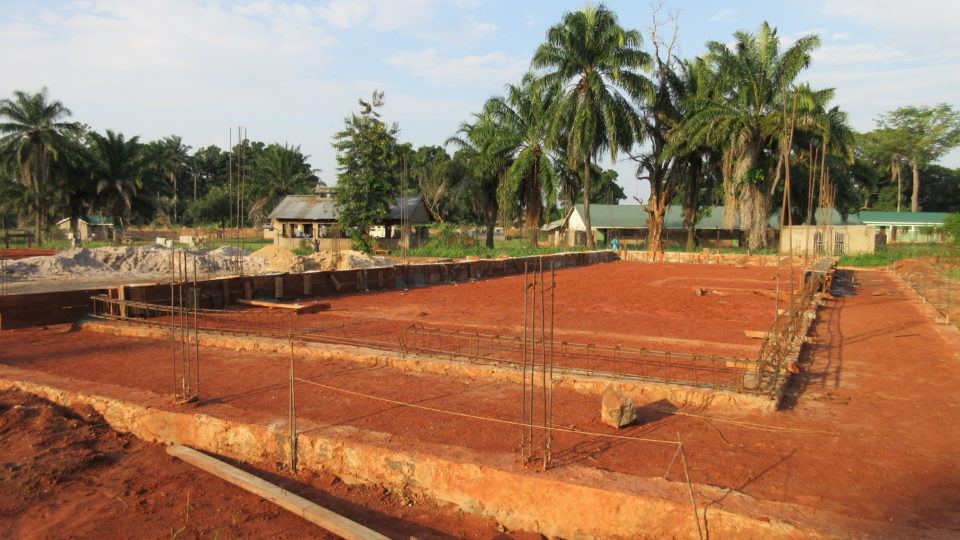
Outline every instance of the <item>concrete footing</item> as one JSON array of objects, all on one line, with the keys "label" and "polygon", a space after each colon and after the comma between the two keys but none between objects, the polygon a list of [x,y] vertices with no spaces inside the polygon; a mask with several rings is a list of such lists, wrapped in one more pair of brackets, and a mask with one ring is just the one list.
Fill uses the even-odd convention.
[{"label": "concrete footing", "polygon": [[[549,537],[586,538],[696,538],[697,532],[686,484],[654,478],[643,478],[571,465],[543,473],[528,471],[515,464],[510,456],[481,456],[462,448],[440,447],[427,451],[409,451],[388,435],[346,427],[317,426],[298,418],[302,430],[298,436],[298,461],[301,468],[329,471],[349,483],[373,484],[416,498],[452,503],[463,511],[494,518],[510,530],[537,531]],[[149,441],[183,445],[250,463],[286,462],[289,442],[285,424],[250,424],[192,411],[173,410],[160,395],[139,392],[135,402],[60,388],[49,383],[70,383],[53,376],[0,367],[0,388],[16,387],[69,407],[87,404],[100,412],[113,428]],[[768,517],[775,512],[801,516],[810,514],[800,507],[756,500],[736,492],[695,484],[694,489],[701,504],[717,500],[700,517],[712,537],[804,537],[818,533],[797,524]],[[45,383],[25,381],[25,377]]]},{"label": "concrete footing", "polygon": [[[677,407],[763,413],[776,411],[776,401],[769,396],[681,385],[672,385],[632,380],[626,376],[618,378],[586,374],[579,371],[560,368],[556,374],[555,387],[599,396],[611,382],[637,403],[644,403],[665,400]],[[413,355],[403,355],[370,348],[317,343],[298,343],[295,348],[297,357],[302,359],[347,361],[373,366],[384,366],[404,371],[429,373],[486,380],[497,380],[521,384],[521,373],[512,366],[470,362]],[[252,337],[201,332],[199,339],[202,346],[244,351],[289,354],[289,340],[258,336]],[[169,330],[163,327],[113,321],[92,320],[84,323],[84,329],[119,336],[159,339],[169,339]]]}]

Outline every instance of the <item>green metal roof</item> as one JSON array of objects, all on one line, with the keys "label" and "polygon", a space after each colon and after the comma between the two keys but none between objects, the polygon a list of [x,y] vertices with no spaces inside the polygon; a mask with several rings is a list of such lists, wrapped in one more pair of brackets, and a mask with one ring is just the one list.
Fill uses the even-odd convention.
[{"label": "green metal roof", "polygon": [[880,211],[861,211],[858,216],[863,223],[870,225],[876,224],[881,225],[889,224],[926,225],[942,225],[948,213],[938,212],[902,212]]},{"label": "green metal roof", "polygon": [[[591,204],[591,226],[596,229],[634,229],[647,227],[647,214],[641,205],[619,205]],[[696,225],[697,229],[703,230],[724,229],[723,217],[725,206],[720,205],[710,207],[704,211]],[[845,224],[858,225],[862,222],[855,216],[849,216],[845,221],[840,213],[833,209],[829,210],[819,209],[816,215],[817,223],[826,224],[828,220],[835,225]],[[679,205],[669,205],[665,215],[665,228],[677,229],[684,227],[683,212],[683,207]],[[780,213],[778,209],[768,220],[768,226],[775,230],[780,228]],[[582,215],[583,207],[581,203],[574,206],[578,214]],[[739,216],[735,217],[733,228],[739,228]],[[551,228],[556,227],[555,223],[551,223]],[[545,227],[544,230],[551,230]]]}]

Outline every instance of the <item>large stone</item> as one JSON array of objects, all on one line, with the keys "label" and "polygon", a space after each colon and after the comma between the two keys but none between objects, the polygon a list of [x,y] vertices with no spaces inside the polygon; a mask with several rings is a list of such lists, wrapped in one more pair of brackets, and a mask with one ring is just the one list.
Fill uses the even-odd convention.
[{"label": "large stone", "polygon": [[604,390],[602,394],[601,405],[601,421],[605,424],[618,428],[628,425],[636,421],[637,417],[635,407],[633,403],[621,390],[609,384]]}]

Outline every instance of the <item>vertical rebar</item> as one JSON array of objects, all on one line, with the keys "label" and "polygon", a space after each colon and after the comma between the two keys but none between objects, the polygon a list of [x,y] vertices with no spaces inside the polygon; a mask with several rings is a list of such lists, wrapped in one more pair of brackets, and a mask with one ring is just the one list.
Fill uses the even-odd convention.
[{"label": "vertical rebar", "polygon": [[542,444],[543,456],[542,469],[545,471],[547,467],[547,419],[548,411],[547,369],[545,317],[544,292],[543,261],[542,257],[539,257],[538,271],[540,275],[540,314],[541,322],[540,326],[541,330],[541,371],[542,387],[543,409],[542,413],[543,417],[543,423]]},{"label": "vertical rebar", "polygon": [[170,293],[170,341],[172,354],[173,368],[173,379],[174,401],[177,401],[177,386],[178,382],[177,373],[177,354],[176,334],[174,310],[175,310],[175,282],[176,278],[175,269],[175,250],[171,246],[170,266],[171,270]]},{"label": "vertical rebar", "polygon": [[522,306],[523,308],[523,339],[521,343],[521,373],[522,393],[521,416],[521,429],[520,446],[521,462],[525,462],[526,432],[526,396],[527,392],[526,381],[526,365],[527,355],[526,351],[527,345],[527,330],[528,324],[527,317],[528,311],[527,306],[528,292],[528,266],[526,261],[524,261],[524,275],[523,298]]},{"label": "vertical rebar", "polygon": [[199,323],[198,319],[199,313],[199,297],[197,271],[197,260],[194,256],[194,336],[195,354],[194,358],[195,368],[195,381],[194,396],[199,397],[200,393],[200,359],[199,336]]},{"label": "vertical rebar", "polygon": [[549,463],[551,457],[552,445],[553,409],[554,354],[554,331],[555,295],[556,285],[554,261],[551,259],[550,266],[551,275],[550,300],[550,330],[549,337],[550,341],[549,364],[549,383],[548,424],[549,428],[546,434],[547,440],[545,460]]},{"label": "vertical rebar", "polygon": [[289,342],[290,350],[289,385],[290,445],[290,464],[291,470],[295,472],[297,469],[297,437],[294,381],[295,383],[295,376],[294,367],[295,363],[294,342],[294,330],[295,318],[291,315]]}]

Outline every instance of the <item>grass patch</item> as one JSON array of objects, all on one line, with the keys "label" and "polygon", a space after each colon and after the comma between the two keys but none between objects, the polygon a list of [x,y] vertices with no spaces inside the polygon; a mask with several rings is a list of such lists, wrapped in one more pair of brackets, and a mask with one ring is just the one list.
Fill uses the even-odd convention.
[{"label": "grass patch", "polygon": [[424,245],[411,249],[408,255],[418,257],[433,257],[458,259],[468,257],[491,258],[504,256],[511,257],[519,257],[541,255],[565,252],[584,251],[584,247],[547,246],[549,247],[534,247],[524,240],[507,240],[495,243],[495,248],[488,248],[482,245],[464,245],[450,244],[439,241],[431,241]]},{"label": "grass patch", "polygon": [[846,266],[873,267],[890,265],[900,260],[909,258],[939,256],[948,256],[954,254],[954,250],[949,245],[941,244],[888,244],[872,254],[846,255],[840,257],[839,265]]}]

